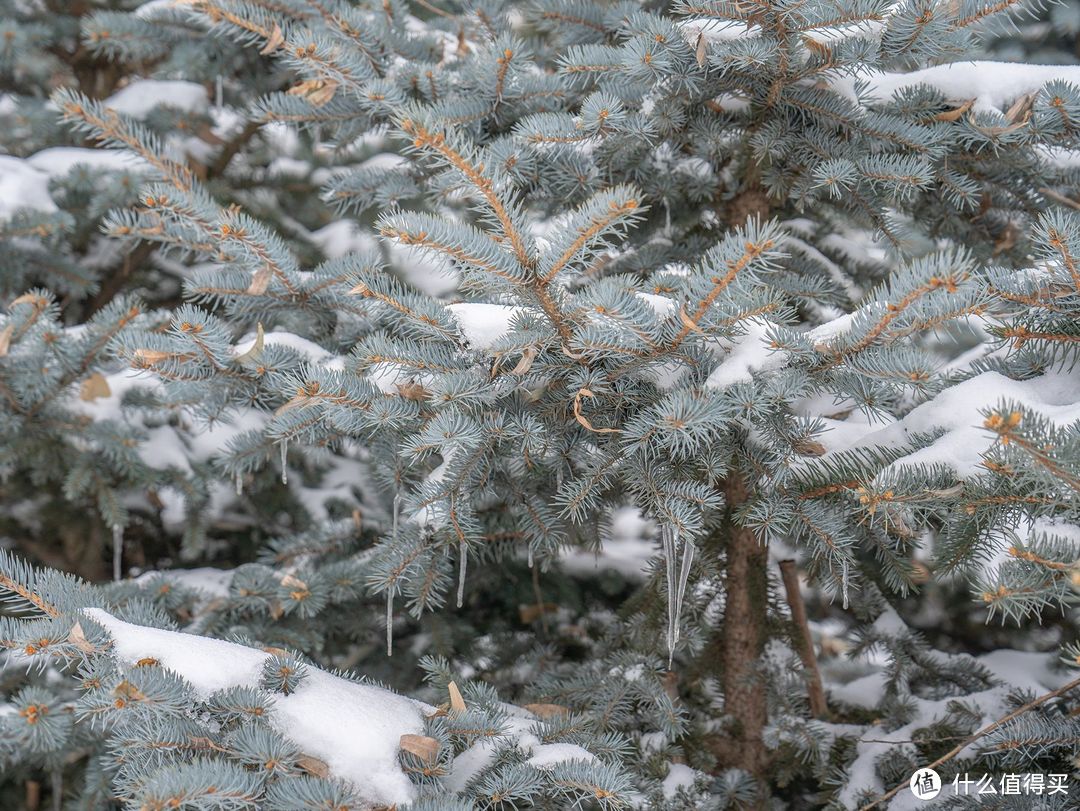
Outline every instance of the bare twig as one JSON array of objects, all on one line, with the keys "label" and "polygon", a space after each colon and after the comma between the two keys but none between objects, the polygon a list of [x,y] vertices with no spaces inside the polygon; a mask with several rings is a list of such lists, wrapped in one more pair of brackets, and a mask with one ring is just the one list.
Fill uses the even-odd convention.
[{"label": "bare twig", "polygon": [[826,720],[830,715],[817,662],[804,603],[800,589],[795,560],[788,559],[779,562],[779,566],[796,631],[795,641],[798,653],[808,676],[808,692],[811,714],[816,718]]}]

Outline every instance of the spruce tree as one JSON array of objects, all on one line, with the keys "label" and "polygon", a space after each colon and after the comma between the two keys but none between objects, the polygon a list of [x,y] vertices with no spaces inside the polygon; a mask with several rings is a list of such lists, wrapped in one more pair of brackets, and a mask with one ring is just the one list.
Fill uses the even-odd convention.
[{"label": "spruce tree", "polygon": [[969,60],[1001,47],[1000,21],[1026,11],[1018,3],[834,0],[652,4],[541,0],[535,4],[200,0],[66,9],[12,3],[4,31],[0,221],[5,313],[0,318],[0,531],[16,553],[0,552],[0,639],[8,650],[0,763],[5,802],[78,808],[883,808],[927,765],[944,777],[1039,773],[1049,780],[1036,801],[1066,808],[1077,752],[1075,590],[1080,580],[1079,204],[1080,67]]}]

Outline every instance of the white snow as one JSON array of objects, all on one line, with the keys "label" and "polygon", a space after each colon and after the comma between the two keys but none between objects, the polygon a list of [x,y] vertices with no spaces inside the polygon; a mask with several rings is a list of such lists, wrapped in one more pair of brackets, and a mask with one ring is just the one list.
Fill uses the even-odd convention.
[{"label": "white snow", "polygon": [[946,433],[926,447],[892,463],[899,465],[939,464],[951,467],[961,477],[970,477],[978,472],[983,455],[993,444],[994,434],[983,426],[981,410],[995,407],[1004,402],[1026,406],[1059,425],[1066,425],[1080,420],[1080,375],[1063,372],[1050,373],[1025,381],[1012,380],[996,372],[985,372],[945,389],[931,400],[915,408],[900,421],[878,430],[864,433],[851,447],[897,447],[907,444],[911,435],[943,429]]},{"label": "white snow", "polygon": [[145,119],[156,107],[163,106],[175,108],[191,113],[206,112],[208,105],[207,90],[201,85],[190,81],[139,79],[132,82],[105,100],[105,106],[138,119]]},{"label": "white snow", "polygon": [[187,587],[201,592],[210,597],[228,597],[229,589],[235,570],[206,567],[189,569],[174,569],[159,571],[155,570],[146,572],[135,578],[134,582],[143,585],[157,581]]},{"label": "white snow", "polygon": [[680,789],[692,789],[695,778],[695,771],[686,764],[670,763],[668,773],[662,783],[664,798],[673,801]]},{"label": "white snow", "polygon": [[778,368],[784,363],[785,357],[784,353],[772,350],[766,321],[749,320],[741,323],[746,330],[745,334],[720,343],[729,352],[722,362],[712,371],[705,384],[707,388],[722,388],[752,379],[752,373]]},{"label": "white snow", "polygon": [[134,153],[127,150],[111,149],[100,149],[69,147],[53,147],[42,150],[27,158],[25,162],[53,177],[62,177],[76,166],[84,166],[94,169],[114,171],[140,171],[148,168],[146,162]]},{"label": "white snow", "polygon": [[991,110],[1004,111],[1019,97],[1037,91],[1048,82],[1058,79],[1080,84],[1080,66],[1058,65],[1041,65],[984,61],[969,61],[952,63],[906,73],[865,71],[856,75],[836,78],[832,84],[833,89],[855,99],[855,82],[866,82],[869,99],[886,102],[897,90],[922,84],[930,85],[938,89],[951,101],[974,100],[974,110],[987,111]]},{"label": "white snow", "polygon": [[[366,803],[399,804],[413,800],[416,790],[397,762],[401,734],[423,734],[425,714],[434,708],[383,689],[348,681],[311,666],[294,694],[276,696],[269,722],[306,754],[327,762],[332,775],[351,782]],[[101,609],[83,609],[87,617],[105,628],[112,638],[114,655],[127,665],[149,657],[183,677],[203,699],[226,687],[258,685],[263,664],[270,654],[235,643],[171,631],[143,627],[118,620]]]},{"label": "white snow", "polygon": [[24,160],[15,157],[0,155],[0,219],[10,218],[19,208],[28,208],[46,212],[55,212],[57,208],[48,191],[49,175]]},{"label": "white snow", "polygon": [[465,338],[472,349],[489,350],[503,337],[511,332],[513,318],[526,309],[518,306],[483,303],[457,303],[446,306],[454,315]]}]

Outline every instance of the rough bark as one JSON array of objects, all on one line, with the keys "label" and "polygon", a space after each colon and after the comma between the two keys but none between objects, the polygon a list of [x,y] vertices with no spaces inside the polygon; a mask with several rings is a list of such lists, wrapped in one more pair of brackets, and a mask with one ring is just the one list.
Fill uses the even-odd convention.
[{"label": "rough bark", "polygon": [[753,531],[735,524],[732,518],[734,511],[748,499],[748,492],[741,474],[733,470],[728,476],[723,487],[727,502],[727,515],[724,522],[724,534],[726,558],[725,589],[725,613],[719,653],[725,712],[730,720],[723,739],[717,741],[714,749],[723,767],[741,769],[764,779],[768,757],[762,734],[767,721],[766,687],[758,666],[766,643],[768,552]]}]

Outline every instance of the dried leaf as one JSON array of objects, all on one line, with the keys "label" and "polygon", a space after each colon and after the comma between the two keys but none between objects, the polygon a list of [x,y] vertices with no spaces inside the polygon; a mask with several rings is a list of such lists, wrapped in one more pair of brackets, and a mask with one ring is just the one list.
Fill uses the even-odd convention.
[{"label": "dried leaf", "polygon": [[511,371],[511,374],[519,375],[523,375],[527,373],[538,355],[538,350],[534,347],[530,346],[525,348],[519,361]]},{"label": "dried leaf", "polygon": [[12,337],[14,332],[14,324],[8,324],[0,333],[0,357],[4,357],[8,354]]},{"label": "dried leaf", "polygon": [[168,359],[173,356],[169,353],[163,351],[140,348],[133,353],[135,359],[144,365],[152,365]]},{"label": "dried leaf", "polygon": [[536,704],[526,704],[522,706],[534,715],[542,719],[546,719],[563,716],[569,714],[569,709],[561,705],[546,703],[538,703]]},{"label": "dried leaf", "polygon": [[581,400],[582,396],[591,398],[595,396],[590,390],[583,388],[576,395],[573,404],[573,412],[578,423],[588,430],[595,433],[621,433],[620,429],[610,428],[595,428],[589,420],[581,414]]},{"label": "dried leaf", "polygon": [[935,116],[935,120],[946,122],[952,122],[958,120],[974,106],[974,99],[969,99],[959,106],[951,110],[945,111],[940,113]]},{"label": "dried leaf", "polygon": [[403,398],[413,401],[422,401],[426,399],[429,393],[422,385],[414,382],[408,382],[395,385],[398,392]]},{"label": "dried leaf", "polygon": [[258,52],[264,56],[270,54],[278,49],[285,39],[284,34],[279,24],[275,22],[270,35],[264,47]]},{"label": "dried leaf", "polygon": [[328,764],[319,759],[309,755],[301,754],[296,759],[296,765],[301,769],[319,778],[325,778],[329,777],[330,771]]},{"label": "dried leaf", "polygon": [[696,60],[699,67],[703,67],[705,65],[707,52],[706,47],[706,41],[703,33],[699,32],[696,45]]},{"label": "dried leaf", "polygon": [[67,641],[73,645],[79,650],[87,654],[94,653],[97,649],[86,637],[80,623],[76,621],[69,632]]},{"label": "dried leaf", "polygon": [[436,762],[441,745],[437,739],[426,736],[411,734],[405,734],[400,737],[399,743],[401,750],[408,752],[418,758],[423,762],[429,764]]},{"label": "dried leaf", "polygon": [[129,681],[125,679],[118,684],[113,690],[113,694],[117,696],[118,700],[126,702],[131,701],[140,701],[145,700],[146,695],[133,684]]},{"label": "dried leaf", "polygon": [[450,698],[450,706],[453,711],[458,712],[462,712],[466,711],[466,705],[463,697],[455,682],[451,681],[448,685],[448,690]]},{"label": "dried leaf", "polygon": [[254,295],[263,295],[268,288],[272,273],[270,266],[263,266],[254,273],[250,284],[246,291],[247,294]]},{"label": "dried leaf", "polygon": [[1026,123],[1032,114],[1033,108],[1037,93],[1032,92],[1021,96],[1012,104],[1005,114],[1006,119],[1012,124],[1021,123]]},{"label": "dried leaf", "polygon": [[105,377],[99,372],[94,372],[83,381],[80,387],[80,399],[88,402],[97,399],[111,397],[111,390]]},{"label": "dried leaf", "polygon": [[545,615],[558,612],[558,605],[551,603],[544,603],[542,604],[529,604],[519,606],[519,615],[520,619],[523,624],[531,624],[535,622]]},{"label": "dried leaf", "polygon": [[822,456],[828,451],[823,444],[813,440],[803,439],[794,443],[793,447],[798,454],[805,456]]},{"label": "dried leaf", "polygon": [[237,362],[243,363],[252,362],[258,359],[261,355],[264,348],[265,339],[264,330],[262,323],[258,321],[255,340],[251,348],[236,358]]}]

